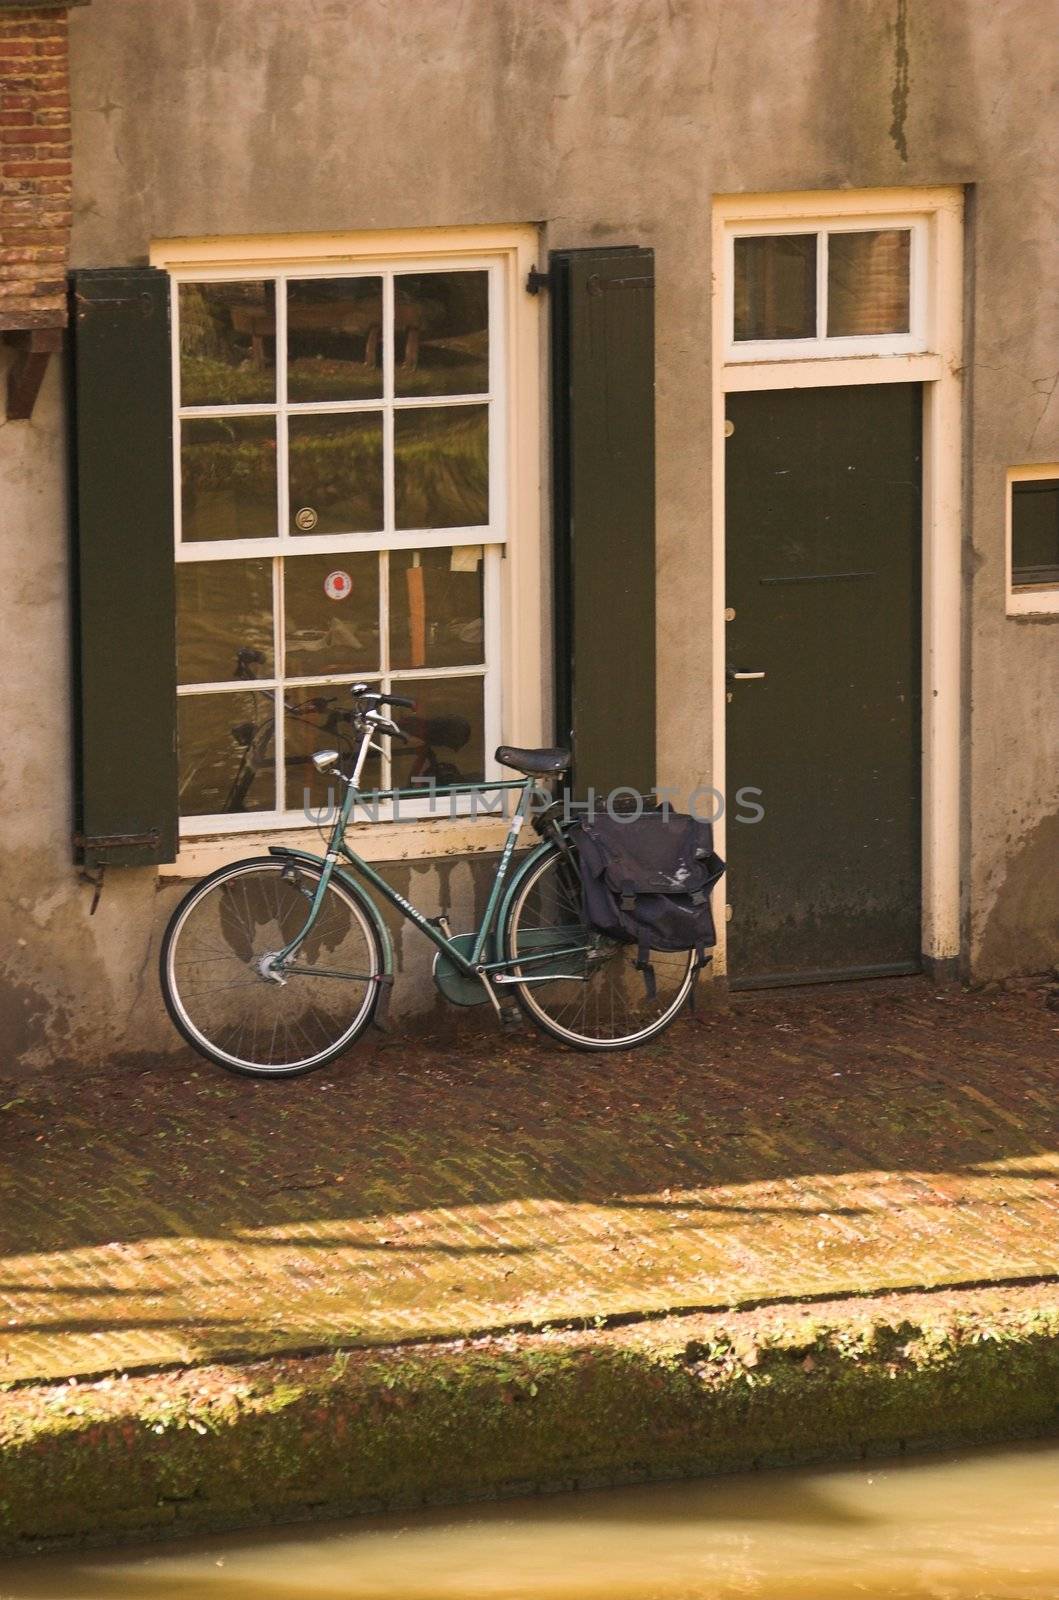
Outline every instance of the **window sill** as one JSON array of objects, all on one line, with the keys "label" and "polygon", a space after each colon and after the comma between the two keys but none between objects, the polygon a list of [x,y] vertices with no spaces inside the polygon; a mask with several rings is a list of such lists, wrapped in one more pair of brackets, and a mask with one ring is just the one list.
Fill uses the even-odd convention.
[{"label": "window sill", "polygon": [[900,354],[812,355],[726,360],[723,381],[725,392],[769,388],[791,388],[885,382],[933,382],[943,376],[942,357],[935,352],[923,351]]},{"label": "window sill", "polygon": [[1050,616],[1059,615],[1059,587],[1027,587],[1009,591],[1007,599],[1007,616]]},{"label": "window sill", "polygon": [[[366,860],[381,863],[500,852],[510,824],[506,818],[494,816],[471,818],[445,818],[393,823],[352,823],[347,831],[348,845]],[[159,876],[168,879],[197,879],[225,865],[252,856],[266,854],[271,845],[284,845],[322,855],[327,847],[313,826],[200,837],[183,838],[176,861],[159,865]]]}]

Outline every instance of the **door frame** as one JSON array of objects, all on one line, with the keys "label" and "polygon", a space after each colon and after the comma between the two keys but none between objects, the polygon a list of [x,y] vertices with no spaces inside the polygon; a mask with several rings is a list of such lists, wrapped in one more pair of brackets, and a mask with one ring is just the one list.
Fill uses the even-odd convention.
[{"label": "door frame", "polygon": [[[726,550],[725,395],[737,391],[898,382],[923,384],[922,765],[922,955],[928,967],[955,963],[960,953],[960,821],[963,273],[963,191],[959,187],[818,192],[717,196],[713,205],[711,310],[712,376],[712,785],[726,795]],[[774,360],[728,361],[728,242],[733,224],[811,225],[837,219],[883,224],[896,216],[925,221],[927,268],[921,290],[925,298],[926,351],[912,353],[820,356]],[[713,971],[721,978],[727,974],[727,914],[719,919]],[[718,850],[726,854],[727,814],[714,823]]]}]

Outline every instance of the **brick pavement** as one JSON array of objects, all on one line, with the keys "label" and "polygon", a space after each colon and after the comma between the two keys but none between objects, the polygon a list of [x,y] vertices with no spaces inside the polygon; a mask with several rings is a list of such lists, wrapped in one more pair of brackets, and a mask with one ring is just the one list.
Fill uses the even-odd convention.
[{"label": "brick pavement", "polygon": [[730,1009],[680,1024],[656,1045],[630,1055],[593,1058],[560,1051],[536,1035],[386,1039],[313,1077],[282,1085],[232,1079],[190,1055],[86,1078],[7,1084],[0,1096],[0,1383],[338,1345],[377,1343],[576,1318],[602,1318],[798,1295],[833,1295],[1056,1274],[1059,1251],[1059,1014],[1047,1009],[1040,986],[984,995],[912,981],[738,997]]}]

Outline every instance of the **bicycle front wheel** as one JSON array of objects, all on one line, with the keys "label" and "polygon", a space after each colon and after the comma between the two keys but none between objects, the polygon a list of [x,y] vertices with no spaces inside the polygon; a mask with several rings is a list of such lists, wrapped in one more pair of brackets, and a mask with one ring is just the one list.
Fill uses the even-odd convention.
[{"label": "bicycle front wheel", "polygon": [[287,967],[271,968],[269,960],[294,940],[307,921],[321,871],[312,865],[272,857],[248,860],[224,867],[194,887],[178,906],[166,930],[160,957],[161,987],[170,1017],[187,1042],[210,1060],[234,1072],[263,1077],[295,1076],[325,1065],[346,1050],[372,1019],[383,965],[377,932],[359,897],[341,880],[332,876],[314,924]]},{"label": "bicycle front wheel", "polygon": [[580,1049],[611,1050],[635,1047],[655,1038],[672,1022],[688,998],[695,978],[693,952],[652,952],[656,992],[649,996],[643,974],[635,968],[637,948],[597,933],[585,925],[575,844],[569,843],[568,852],[557,848],[529,865],[515,890],[502,939],[507,960],[526,959],[512,974],[525,980],[513,986],[521,1007],[541,1029],[560,1041]]}]

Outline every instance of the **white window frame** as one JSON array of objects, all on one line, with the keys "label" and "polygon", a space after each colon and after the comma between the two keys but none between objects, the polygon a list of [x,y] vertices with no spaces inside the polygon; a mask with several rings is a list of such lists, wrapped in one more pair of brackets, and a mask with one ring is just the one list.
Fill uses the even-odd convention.
[{"label": "white window frame", "polygon": [[[545,741],[550,645],[542,603],[544,573],[541,514],[539,307],[522,287],[539,251],[538,229],[528,226],[345,234],[155,241],[150,260],[173,278],[175,303],[179,281],[245,280],[254,276],[326,277],[383,274],[388,309],[395,274],[450,270],[488,270],[491,360],[488,395],[394,398],[391,353],[383,340],[387,400],[289,404],[264,404],[180,407],[178,311],[173,317],[174,385],[175,558],[178,563],[235,557],[243,559],[334,553],[482,545],[486,616],[485,667],[486,781],[510,777],[493,759],[492,748],[502,740],[536,745]],[[382,411],[388,437],[395,409],[490,402],[490,526],[409,532],[394,529],[392,484],[387,481],[384,528],[373,535],[294,535],[289,532],[285,438],[277,451],[277,534],[272,538],[180,543],[179,418]],[[401,802],[398,821],[391,806],[379,806],[380,821],[357,826],[357,849],[377,860],[493,849],[503,824],[471,819],[469,796],[431,812],[428,798]],[[317,830],[299,813],[267,813],[182,818],[179,860],[164,870],[171,875],[195,874],[247,853],[248,845],[315,839]],[[394,679],[482,676],[482,667],[393,670]],[[186,693],[232,692],[232,684],[182,686]],[[277,363],[285,360],[284,329],[277,313]],[[327,683],[325,675],[288,684]],[[266,693],[276,682],[271,677],[257,684]],[[277,770],[281,770],[282,744],[277,740]],[[350,674],[329,680],[346,685]]]},{"label": "white window frame", "polygon": [[1013,485],[1018,482],[1059,479],[1059,463],[1050,463],[1009,467],[1006,472],[1005,493],[1005,575],[1006,610],[1008,616],[1059,615],[1059,582],[1034,585],[1016,585],[1013,576]]},{"label": "white window frame", "polygon": [[[726,363],[913,354],[929,349],[931,240],[929,217],[909,212],[881,213],[869,215],[838,217],[821,215],[771,221],[730,221],[725,230],[724,310],[726,334],[724,357]],[[875,232],[890,230],[910,232],[909,291],[909,328],[906,333],[830,336],[826,333],[827,306],[828,236],[833,233]],[[798,339],[735,340],[735,241],[740,238],[814,234],[816,238],[816,335]]]}]

